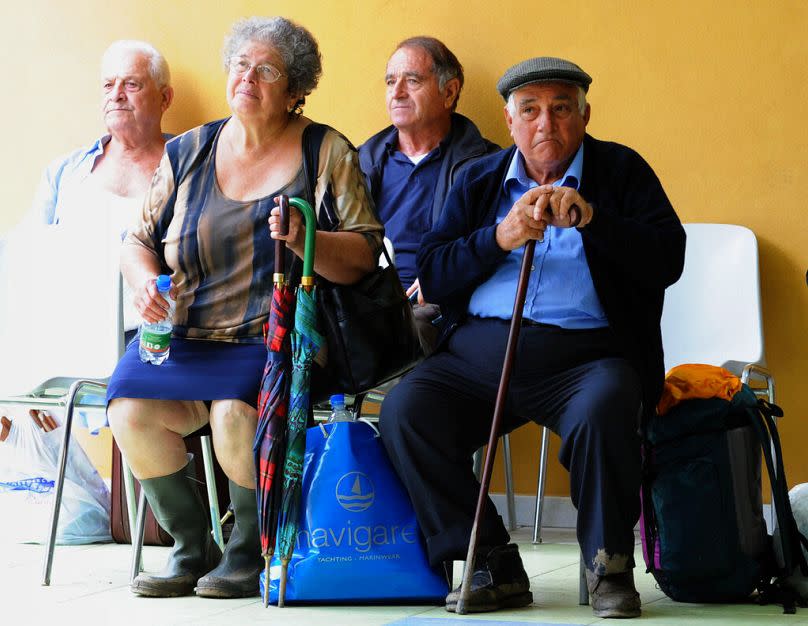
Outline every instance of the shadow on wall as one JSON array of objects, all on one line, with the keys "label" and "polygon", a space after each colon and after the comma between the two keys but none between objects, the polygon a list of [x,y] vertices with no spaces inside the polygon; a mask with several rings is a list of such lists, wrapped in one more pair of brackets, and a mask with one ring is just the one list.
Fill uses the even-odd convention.
[{"label": "shadow on wall", "polygon": [[229,115],[223,81],[221,92],[216,98],[212,98],[208,95],[204,94],[199,82],[194,80],[193,76],[183,72],[172,73],[172,82],[174,89],[174,102],[165,116],[163,127],[165,132],[179,134],[204,123],[225,117]]},{"label": "shadow on wall", "polygon": [[[793,288],[786,285],[795,279],[802,280],[802,260],[788,254],[778,242],[768,237],[756,234],[758,240],[761,286],[761,298],[764,309],[763,314],[764,321],[778,320],[778,323],[795,324],[798,328],[804,323],[802,313],[792,306],[784,307],[778,303],[777,294],[783,294],[780,288],[786,288],[789,300],[794,294]],[[808,283],[808,271],[804,276]]]}]

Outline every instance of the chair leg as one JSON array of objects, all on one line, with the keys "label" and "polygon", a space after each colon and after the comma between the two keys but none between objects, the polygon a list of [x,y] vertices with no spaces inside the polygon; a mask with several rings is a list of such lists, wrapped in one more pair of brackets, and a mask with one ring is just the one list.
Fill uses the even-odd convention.
[{"label": "chair leg", "polygon": [[127,505],[127,515],[130,533],[130,538],[135,537],[136,533],[137,514],[140,509],[137,505],[137,499],[135,487],[135,479],[122,451],[121,450],[122,472],[123,476],[124,492]]},{"label": "chair leg", "polygon": [[50,582],[60,510],[63,493],[72,427],[75,401],[79,391],[86,385],[97,385],[97,381],[85,380],[76,380],[70,386],[65,402],[65,417],[63,426],[64,430],[56,479],[56,487],[51,515],[51,521],[47,544],[46,556],[43,571],[42,586],[49,586]]},{"label": "chair leg", "polygon": [[443,572],[447,581],[449,589],[453,589],[454,587],[453,575],[454,571],[454,562],[450,560],[451,561],[443,561]]},{"label": "chair leg", "polygon": [[507,524],[508,530],[512,531],[516,529],[515,497],[513,483],[513,474],[511,453],[509,435],[505,433],[502,438],[505,478],[505,485]]},{"label": "chair leg", "polygon": [[53,559],[61,504],[62,499],[72,426],[73,406],[72,401],[68,407],[65,414],[63,438],[59,457],[59,461],[54,498],[52,506],[50,528],[47,543],[47,548],[43,574],[42,586],[50,586]]},{"label": "chair leg", "polygon": [[542,543],[541,532],[543,511],[547,465],[547,460],[549,444],[549,436],[550,432],[547,427],[542,427],[539,466],[536,502],[534,519],[533,544]]},{"label": "chair leg", "polygon": [[[505,478],[507,524],[508,530],[515,530],[516,526],[515,501],[515,497],[513,487],[513,474],[510,447],[509,434],[502,435]],[[473,453],[473,473],[479,481],[481,478],[482,465],[484,456],[483,452],[484,448],[482,446]]]},{"label": "chair leg", "polygon": [[589,596],[585,573],[585,566],[583,556],[581,553],[579,563],[579,605],[584,606],[589,604]]},{"label": "chair leg", "polygon": [[210,436],[205,435],[200,438],[202,450],[206,484],[211,522],[212,532],[214,540],[222,551],[224,550],[224,543],[222,529],[222,523],[220,520],[220,513],[213,462],[213,454]]},{"label": "chair leg", "polygon": [[367,394],[365,393],[354,396],[354,401],[352,410],[354,419],[359,419],[361,416],[362,407]]},{"label": "chair leg", "polygon": [[145,531],[145,523],[148,504],[145,496],[145,492],[141,487],[137,509],[137,518],[135,531],[130,535],[132,547],[132,558],[130,576],[130,584],[137,577],[142,568],[142,553]]}]

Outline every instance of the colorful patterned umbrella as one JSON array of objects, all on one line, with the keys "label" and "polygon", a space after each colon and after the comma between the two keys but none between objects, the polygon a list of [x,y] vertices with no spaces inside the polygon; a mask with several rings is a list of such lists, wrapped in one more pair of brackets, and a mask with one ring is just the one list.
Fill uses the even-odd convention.
[{"label": "colorful patterned umbrella", "polygon": [[306,439],[306,430],[310,401],[309,389],[312,363],[324,340],[323,336],[315,329],[316,319],[316,297],[313,290],[309,293],[302,286],[298,292],[294,331],[292,335],[292,368],[286,448],[283,479],[283,493],[278,538],[278,551],[282,567],[279,592],[279,606],[283,606],[284,601],[288,566],[295,546],[300,515],[301,488],[303,461]]},{"label": "colorful patterned umbrella", "polygon": [[315,223],[313,209],[304,201],[294,198],[289,203],[300,209],[306,218],[306,242],[303,273],[297,295],[294,329],[291,339],[292,361],[291,385],[287,426],[286,452],[283,476],[283,490],[278,535],[278,550],[282,568],[279,588],[278,607],[284,606],[288,566],[295,546],[300,516],[303,459],[305,451],[306,430],[310,401],[309,389],[312,363],[324,341],[324,337],[316,329],[317,318],[313,271]]},{"label": "colorful patterned umbrella", "polygon": [[[256,471],[256,494],[258,510],[261,550],[265,561],[265,580],[269,581],[269,564],[275,548],[281,490],[276,484],[275,477],[283,463],[285,451],[286,425],[290,387],[290,371],[291,364],[289,331],[293,323],[294,289],[286,283],[284,268],[286,250],[285,241],[276,240],[274,286],[269,319],[264,329],[265,340],[268,354],[258,398],[258,423],[253,447]],[[281,231],[288,232],[288,208],[285,196],[281,196]],[[264,605],[268,605],[268,584],[265,584]]]}]

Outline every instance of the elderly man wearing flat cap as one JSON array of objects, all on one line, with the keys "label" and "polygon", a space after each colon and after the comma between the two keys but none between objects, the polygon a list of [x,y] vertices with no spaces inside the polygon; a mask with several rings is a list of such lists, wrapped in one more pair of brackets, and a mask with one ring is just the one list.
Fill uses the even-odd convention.
[{"label": "elderly man wearing flat cap", "polygon": [[[465,558],[479,489],[470,457],[488,438],[524,246],[530,238],[537,241],[523,313],[524,319],[503,420],[504,433],[531,420],[552,429],[561,439],[559,459],[569,472],[571,499],[578,512],[577,528],[594,615],[601,617],[637,617],[642,612],[633,579],[634,526],[639,517],[640,445],[638,426],[643,415],[654,411],[664,379],[660,324],[664,290],[678,279],[684,264],[685,232],[652,168],[634,151],[617,143],[601,141],[585,134],[591,111],[585,97],[592,79],[579,66],[565,60],[540,56],[508,68],[496,87],[506,102],[504,116],[515,145],[469,165],[452,186],[440,220],[424,238],[417,256],[418,275],[425,298],[440,305],[445,323],[438,349],[390,392],[381,409],[381,430],[384,443],[414,503],[432,564]],[[531,588],[518,552],[489,499],[481,526],[468,611],[486,611],[531,604]],[[455,610],[457,590],[446,597],[446,610]]]}]

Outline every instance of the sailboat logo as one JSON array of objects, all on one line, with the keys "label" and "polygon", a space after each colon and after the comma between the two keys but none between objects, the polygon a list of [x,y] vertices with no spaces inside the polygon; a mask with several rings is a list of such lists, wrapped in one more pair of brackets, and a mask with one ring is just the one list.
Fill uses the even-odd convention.
[{"label": "sailboat logo", "polygon": [[373,483],[366,474],[359,472],[349,472],[342,476],[338,482],[336,488],[336,498],[340,505],[346,510],[352,512],[359,512],[367,510],[373,504],[375,497],[375,491]]}]

